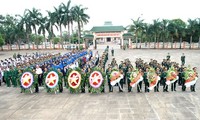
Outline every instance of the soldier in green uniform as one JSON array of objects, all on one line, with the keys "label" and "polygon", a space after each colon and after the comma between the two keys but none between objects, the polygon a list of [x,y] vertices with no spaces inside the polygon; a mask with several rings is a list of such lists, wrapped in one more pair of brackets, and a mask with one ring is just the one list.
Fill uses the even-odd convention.
[{"label": "soldier in green uniform", "polygon": [[114,55],[114,49],[112,47],[111,53],[113,57]]},{"label": "soldier in green uniform", "polygon": [[21,93],[25,92],[25,90],[22,86],[21,84],[21,80],[22,74],[23,74],[21,69],[18,70],[17,81],[19,87],[20,85],[21,91]]},{"label": "soldier in green uniform", "polygon": [[112,70],[111,67],[109,67],[107,73],[106,72],[108,84],[109,88],[109,92],[113,92],[113,88],[111,84],[110,77],[112,71],[110,70]]},{"label": "soldier in green uniform", "polygon": [[184,66],[185,64],[185,57],[184,53],[182,53],[181,60],[182,65]]},{"label": "soldier in green uniform", "polygon": [[105,77],[106,79],[106,74],[104,68],[101,68],[101,70],[102,76],[104,81],[102,83],[103,89],[102,88],[101,93],[104,93],[105,91],[105,87],[104,82],[106,80]]},{"label": "soldier in green uniform", "polygon": [[83,93],[85,93],[85,88],[87,77],[86,79],[87,75],[86,72],[86,68],[84,66],[82,69],[82,73],[81,74],[82,78],[81,91]]},{"label": "soldier in green uniform", "polygon": [[149,88],[149,84],[148,80],[147,75],[149,71],[149,67],[148,69],[147,67],[144,73],[143,78],[145,86],[145,92],[149,92],[148,86]]},{"label": "soldier in green uniform", "polygon": [[48,73],[49,72],[47,68],[45,66],[43,74],[43,84],[46,88],[48,93],[50,90],[46,84],[45,81],[46,81],[46,77]]},{"label": "soldier in green uniform", "polygon": [[178,71],[179,75],[178,73],[179,78],[178,81],[178,85],[181,86],[182,84],[182,78],[183,70],[184,68],[182,64],[181,67],[179,67]]},{"label": "soldier in green uniform", "polygon": [[59,77],[58,84],[59,88],[59,92],[62,93],[63,91],[63,74],[59,68],[57,71]]},{"label": "soldier in green uniform", "polygon": [[[123,88],[124,80],[123,82],[124,78],[122,78],[118,84],[119,90],[119,92],[123,92]],[[121,68],[120,73],[124,76],[126,75],[124,74],[122,69]]]},{"label": "soldier in green uniform", "polygon": [[122,70],[124,75],[123,82],[125,85],[126,83],[126,79],[127,67],[125,63],[123,63]]},{"label": "soldier in green uniform", "polygon": [[38,76],[35,72],[34,68],[32,71],[34,82],[35,89],[35,93],[39,93],[39,89]]},{"label": "soldier in green uniform", "polygon": [[163,85],[163,92],[168,92],[168,85],[166,85],[166,81],[167,73],[167,67],[164,67],[162,72],[161,75],[161,81]]},{"label": "soldier in green uniform", "polygon": [[123,61],[121,61],[121,63],[119,65],[119,69],[122,69],[123,63]]},{"label": "soldier in green uniform", "polygon": [[86,78],[85,76],[87,82],[86,83],[88,86],[88,91],[90,94],[91,90],[91,87],[89,82],[89,78],[91,73],[91,68],[88,68],[88,70],[86,74]]},{"label": "soldier in green uniform", "polygon": [[126,75],[128,86],[128,92],[131,92],[131,88],[130,83],[131,83],[130,76],[132,72],[130,67],[129,69],[128,67],[128,71]]},{"label": "soldier in green uniform", "polygon": [[[137,85],[137,91],[138,93],[141,92],[142,88],[142,81],[140,81]],[[142,69],[139,69],[139,71],[143,77],[143,74]]]},{"label": "soldier in green uniform", "polygon": [[[157,84],[154,88],[154,92],[159,92],[159,86],[160,82],[159,80]],[[156,68],[156,72],[157,76],[161,77],[161,73],[159,68]]]},{"label": "soldier in green uniform", "polygon": [[170,54],[168,52],[168,55],[166,57],[167,61],[170,60]]},{"label": "soldier in green uniform", "polygon": [[[191,92],[195,92],[195,88],[196,82],[193,86],[192,84],[190,88]],[[194,66],[193,70],[196,75],[197,79],[198,77],[197,68],[195,67]]]},{"label": "soldier in green uniform", "polygon": [[[171,91],[176,91],[176,87],[177,79],[175,82],[171,84]],[[174,68],[175,72],[177,72],[177,68],[176,67]]]},{"label": "soldier in green uniform", "polygon": [[4,76],[6,83],[7,87],[11,87],[10,79],[10,75],[8,74],[10,74],[9,69],[6,69],[4,72]]},{"label": "soldier in green uniform", "polygon": [[17,87],[17,78],[18,70],[15,66],[15,68],[13,68],[11,74],[12,74],[11,79],[12,77],[12,83],[14,87]]}]

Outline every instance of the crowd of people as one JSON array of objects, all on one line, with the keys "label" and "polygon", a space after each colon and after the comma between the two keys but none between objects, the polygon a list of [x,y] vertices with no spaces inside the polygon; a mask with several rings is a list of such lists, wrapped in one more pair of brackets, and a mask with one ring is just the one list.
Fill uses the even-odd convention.
[{"label": "crowd of people", "polygon": [[[156,59],[151,59],[150,62],[145,62],[141,58],[137,58],[134,65],[127,58],[118,65],[116,59],[113,57],[110,64],[106,68],[106,64],[108,60],[109,52],[109,47],[107,47],[101,56],[99,54],[97,50],[94,54],[90,49],[90,51],[82,50],[74,50],[70,52],[63,55],[59,53],[55,54],[49,53],[39,53],[22,55],[18,55],[12,58],[1,60],[0,65],[0,86],[3,81],[8,87],[14,86],[13,87],[21,86],[21,92],[24,92],[26,90],[21,85],[20,80],[22,75],[24,71],[29,71],[33,74],[34,78],[34,84],[35,92],[38,93],[39,91],[39,86],[43,86],[46,88],[48,93],[52,90],[45,84],[45,80],[48,73],[53,70],[57,72],[59,76],[58,89],[59,93],[63,91],[63,87],[70,88],[67,84],[68,75],[71,69],[80,68],[81,70],[82,81],[81,88],[81,92],[85,93],[87,88],[89,93],[91,92],[91,87],[89,83],[89,78],[91,73],[93,69],[97,68],[101,71],[104,81],[107,80],[108,84],[109,92],[113,92],[113,87],[111,84],[110,76],[112,71],[116,70],[123,74],[123,77],[117,85],[119,88],[119,93],[124,91],[123,87],[127,84],[128,88],[128,92],[132,92],[132,88],[130,85],[131,82],[130,77],[132,72],[137,69],[141,73],[143,77],[143,81],[140,81],[137,85],[137,92],[142,92],[144,84],[144,92],[149,92],[149,83],[147,74],[151,68],[155,69],[157,75],[161,78],[157,85],[154,88],[154,92],[160,92],[160,86],[164,86],[162,87],[163,92],[169,92],[168,85],[166,85],[166,80],[167,72],[172,66],[178,74],[179,79],[169,86],[171,86],[171,91],[176,91],[177,85],[182,86],[182,91],[186,91],[185,82],[184,72],[188,69],[185,65],[185,55],[183,54],[181,58],[181,65],[175,62],[171,61],[169,53],[164,60],[160,64]],[[192,92],[195,92],[195,85],[192,85],[190,88]],[[102,87],[101,92],[105,92],[105,85],[103,82]],[[198,78],[197,68],[194,66],[193,70],[197,75]],[[114,49],[111,50],[111,55],[114,56]]]},{"label": "crowd of people", "polygon": [[[33,85],[35,89],[35,92],[38,93],[39,91],[39,86],[43,86],[47,88],[47,92],[50,92],[50,87],[49,89],[47,85],[45,85],[45,80],[48,73],[53,70],[57,72],[59,76],[59,80],[58,85],[59,92],[62,92],[64,86],[67,87],[67,80],[70,69],[80,68],[82,72],[81,73],[83,77],[89,79],[90,72],[93,68],[97,67],[101,69],[103,73],[105,69],[106,62],[108,58],[108,50],[106,49],[103,53],[101,57],[98,52],[98,51],[93,54],[93,51],[81,50],[83,51],[75,50],[74,50],[70,52],[63,55],[59,54],[61,53],[56,54],[46,53],[38,53],[22,55],[19,56],[7,59],[1,61],[0,66],[0,86],[2,82],[6,84],[8,88],[9,87],[13,86],[14,87],[20,86],[21,88],[21,92],[24,92],[25,90],[21,85],[20,80],[24,72],[28,71],[32,73],[34,77],[34,83]],[[83,94],[85,91],[85,87],[89,85],[88,80],[83,80],[83,83],[81,87]]]},{"label": "crowd of people", "polygon": [[[144,92],[149,92],[149,86],[148,73],[151,67],[152,68],[153,68],[158,76],[161,78],[158,82],[156,86],[154,88],[154,92],[159,92],[160,90],[160,86],[163,86],[162,91],[163,89],[163,92],[169,92],[168,85],[166,85],[166,79],[168,70],[172,67],[174,68],[178,76],[178,80],[171,84],[171,91],[176,91],[177,85],[177,84],[182,87],[182,91],[186,91],[185,81],[186,81],[185,77],[185,73],[187,69],[190,69],[190,66],[186,67],[185,64],[185,57],[184,53],[182,54],[181,59],[181,65],[178,64],[178,63],[171,61],[170,56],[169,52],[165,59],[160,63],[156,60],[154,59],[150,59],[150,62],[143,62],[145,61],[140,58],[137,58],[135,62],[135,68],[134,66],[130,61],[129,59],[126,59],[123,61],[118,65],[114,57],[109,65],[108,63],[108,67],[106,71],[109,89],[109,92],[113,92],[113,87],[110,83],[110,75],[112,71],[112,70],[116,70],[120,71],[121,74],[123,74],[123,78],[120,81],[117,86],[121,86],[119,88],[119,92],[123,92],[122,88],[124,87],[122,86],[127,84],[128,88],[128,92],[131,92],[132,88],[130,85],[131,81],[130,79],[131,75],[131,73],[137,69],[142,75],[143,77],[143,81],[140,81],[137,85],[137,92],[142,92],[142,85],[144,85]],[[194,67],[192,68],[198,78],[198,76],[197,69],[198,68]],[[193,92],[195,92],[195,84],[191,86],[190,89]]]}]

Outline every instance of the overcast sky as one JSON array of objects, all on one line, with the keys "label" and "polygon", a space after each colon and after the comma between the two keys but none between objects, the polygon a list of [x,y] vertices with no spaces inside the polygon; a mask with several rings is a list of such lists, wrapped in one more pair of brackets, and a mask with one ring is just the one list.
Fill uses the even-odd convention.
[{"label": "overcast sky", "polygon": [[[181,18],[186,22],[188,18],[192,18],[192,19],[200,17],[200,0],[70,0],[72,1],[72,5],[78,5],[80,4],[84,6],[84,7],[88,7],[87,13],[90,17],[89,23],[83,27],[85,30],[89,30],[93,27],[91,26],[96,26],[103,25],[105,20],[106,21],[112,21],[114,25],[122,25],[125,27],[130,24],[131,24],[131,19],[138,19],[136,18],[141,17],[146,20],[144,21],[146,22],[150,22],[154,19],[160,18],[160,19],[164,18],[169,19]],[[62,2],[67,3],[68,0],[0,0],[0,14],[6,15],[7,14],[13,14],[11,15],[20,14],[22,15],[25,9],[31,9],[34,7],[38,9],[41,9],[42,14],[46,14],[45,11],[48,10],[53,10],[53,6],[57,6]]]}]

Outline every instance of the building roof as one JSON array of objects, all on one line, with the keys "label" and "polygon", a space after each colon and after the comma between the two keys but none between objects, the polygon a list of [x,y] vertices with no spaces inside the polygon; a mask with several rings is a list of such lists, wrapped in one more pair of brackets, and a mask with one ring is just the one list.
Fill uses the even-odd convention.
[{"label": "building roof", "polygon": [[124,32],[123,37],[129,37],[129,38],[134,36],[132,35],[134,34],[132,34],[128,32],[129,33],[125,33]]},{"label": "building roof", "polygon": [[83,37],[87,39],[93,39],[94,36],[90,34],[85,35]]},{"label": "building roof", "polygon": [[124,30],[125,28],[122,26],[95,26],[90,30],[93,32],[120,32]]}]

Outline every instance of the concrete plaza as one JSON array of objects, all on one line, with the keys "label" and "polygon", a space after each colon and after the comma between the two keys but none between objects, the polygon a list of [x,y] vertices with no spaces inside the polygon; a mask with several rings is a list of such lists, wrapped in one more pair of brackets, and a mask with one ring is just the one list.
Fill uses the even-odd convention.
[{"label": "concrete plaza", "polygon": [[[178,86],[176,92],[171,92],[169,88],[169,92],[162,92],[162,85],[160,88],[160,92],[155,93],[152,91],[149,93],[137,93],[134,87],[131,93],[127,93],[127,85],[125,85],[124,93],[119,93],[117,87],[115,88],[113,93],[109,93],[107,85],[106,83],[106,93],[100,94],[81,93],[77,94],[70,94],[68,90],[65,87],[63,93],[55,94],[48,94],[45,89],[41,88],[39,94],[30,94],[20,93],[20,88],[8,88],[4,85],[0,87],[0,120],[200,120],[200,86],[198,81],[196,85],[196,92],[191,92],[188,88],[186,92],[182,92],[180,87]],[[167,53],[170,53],[172,61],[180,62],[180,56],[185,52],[186,60],[186,65],[189,65],[198,67],[198,71],[200,75],[199,65],[200,55],[200,50],[155,50],[151,49],[133,50],[122,50],[115,46],[110,46],[110,50],[113,47],[115,50],[115,58],[119,64],[121,60],[128,58],[134,64],[136,58],[141,58],[148,62],[152,58],[157,60],[160,62],[166,57]],[[0,52],[0,57],[3,58],[12,56],[13,52]],[[98,50],[101,54],[105,46],[98,46]],[[112,58],[109,50],[109,63]],[[28,51],[23,51],[22,53],[26,53]],[[67,51],[59,51],[63,53]],[[143,92],[144,90],[144,84],[143,86]]]}]

